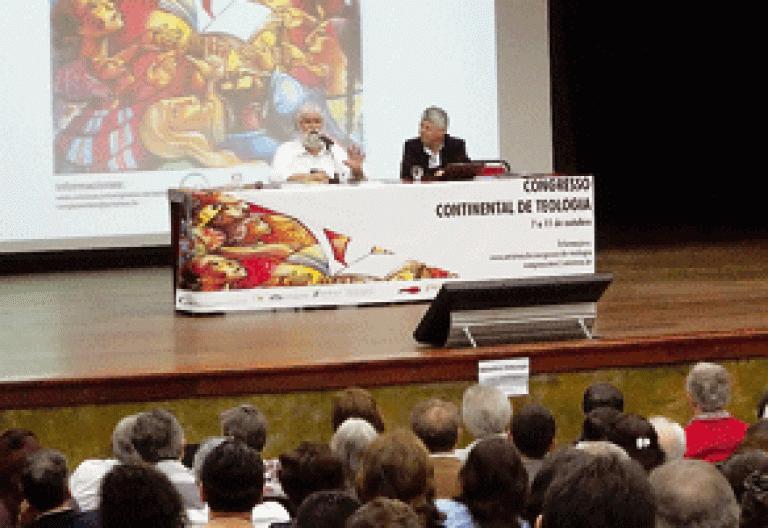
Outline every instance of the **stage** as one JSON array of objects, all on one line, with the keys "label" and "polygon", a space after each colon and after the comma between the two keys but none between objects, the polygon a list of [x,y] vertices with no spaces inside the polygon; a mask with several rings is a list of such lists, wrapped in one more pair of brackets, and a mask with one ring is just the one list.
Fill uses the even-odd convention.
[{"label": "stage", "polygon": [[191,316],[173,311],[173,280],[171,267],[2,276],[2,321],[0,325],[0,410],[165,400],[336,389],[352,385],[379,386],[476,379],[478,360],[493,358],[530,357],[532,374],[685,363],[703,359],[718,360],[768,356],[768,242],[628,248],[598,251],[596,270],[614,273],[614,281],[598,304],[597,339],[481,348],[447,349],[420,346],[411,335],[426,311],[428,303],[347,308],[237,313],[217,316]]}]

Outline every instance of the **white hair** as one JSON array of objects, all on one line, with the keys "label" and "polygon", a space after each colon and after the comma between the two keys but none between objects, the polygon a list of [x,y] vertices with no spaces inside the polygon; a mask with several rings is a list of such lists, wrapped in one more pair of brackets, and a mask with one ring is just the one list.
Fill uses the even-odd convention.
[{"label": "white hair", "polygon": [[374,427],[367,421],[360,418],[348,418],[338,427],[329,444],[331,449],[344,463],[346,468],[350,471],[354,472],[365,449],[378,435]]},{"label": "white hair", "polygon": [[323,117],[324,122],[324,115],[322,109],[318,104],[311,101],[306,101],[300,105],[294,114],[294,126],[297,131],[300,131],[300,123],[302,118],[308,114],[317,114]]},{"label": "white hair", "polygon": [[491,386],[476,384],[468,388],[464,393],[462,401],[462,416],[466,429],[476,438],[481,438],[492,435],[504,433],[509,430],[510,422],[512,415],[512,408],[508,397],[496,388]]},{"label": "white hair", "polygon": [[686,389],[692,400],[705,412],[712,412],[723,410],[729,402],[730,396],[730,382],[727,370],[720,365],[706,362],[700,362],[692,367],[686,379]]},{"label": "white hair", "polygon": [[681,424],[675,422],[664,416],[651,416],[648,420],[651,424],[657,433],[659,444],[666,456],[667,461],[682,459],[686,450],[686,438],[684,429]]},{"label": "white hair", "polygon": [[421,117],[421,121],[427,121],[431,123],[440,128],[447,129],[449,121],[447,113],[441,108],[433,106],[428,108],[424,110]]}]

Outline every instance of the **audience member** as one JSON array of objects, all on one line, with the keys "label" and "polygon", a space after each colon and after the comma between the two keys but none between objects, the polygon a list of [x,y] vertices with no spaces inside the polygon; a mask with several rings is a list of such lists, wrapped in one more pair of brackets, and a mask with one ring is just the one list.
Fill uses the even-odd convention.
[{"label": "audience member", "polygon": [[183,452],[183,431],[177,419],[168,411],[161,409],[155,409],[123,418],[116,426],[112,437],[113,451],[117,459],[95,460],[86,460],[75,470],[70,479],[70,484],[74,497],[82,510],[92,510],[98,508],[98,496],[96,491],[105,475],[119,464],[150,464],[168,477],[181,495],[187,515],[192,522],[204,522],[206,518],[205,506],[200,496],[193,472],[182,464],[181,459]]},{"label": "audience member", "polygon": [[599,441],[607,439],[612,433],[612,431],[618,421],[625,414],[611,407],[599,407],[590,411],[584,418],[582,425],[582,431],[578,441]]},{"label": "audience member", "polygon": [[421,528],[437,528],[442,526],[443,517],[434,504],[434,487],[433,470],[426,447],[410,430],[398,429],[381,435],[369,445],[363,455],[356,482],[358,497],[364,503],[378,497],[385,497],[400,500],[411,506],[419,517]]},{"label": "audience member", "polygon": [[294,528],[345,528],[347,520],[361,505],[360,501],[345,491],[339,490],[327,490],[313,493],[303,501],[297,512],[294,523]]},{"label": "audience member", "polygon": [[345,483],[344,467],[341,459],[332,452],[328,444],[314,441],[303,441],[294,450],[279,456],[280,466],[278,472],[278,478],[289,501],[289,509],[292,516],[307,496],[316,491],[344,489]]},{"label": "audience member", "polygon": [[473,437],[474,441],[464,449],[456,451],[458,457],[464,461],[476,441],[491,436],[499,436],[508,437],[512,410],[511,404],[507,396],[496,388],[491,386],[476,384],[471,386],[464,392],[462,402],[462,416],[465,427]]},{"label": "audience member", "polygon": [[344,467],[345,481],[347,490],[354,493],[354,477],[360,465],[360,460],[365,449],[379,434],[369,422],[359,418],[349,418],[342,423],[333,435],[330,444],[331,451],[341,460]]},{"label": "audience member", "polygon": [[768,419],[761,419],[748,427],[744,436],[734,453],[737,453],[753,449],[759,449],[768,452]]},{"label": "audience member", "polygon": [[520,452],[528,476],[530,484],[543,463],[544,459],[553,447],[556,433],[556,423],[549,409],[539,404],[527,404],[514,414],[511,425],[511,437],[514,444]]},{"label": "audience member", "polygon": [[687,449],[685,457],[705,460],[711,462],[718,462],[730,457],[745,435],[748,425],[732,416],[725,410],[730,398],[730,381],[726,368],[712,363],[700,362],[691,369],[686,380],[686,390],[688,401],[694,415],[690,423],[685,428]]},{"label": "audience member", "polygon": [[460,419],[458,406],[444,399],[434,398],[421,403],[414,408],[411,419],[411,429],[427,448],[434,469],[436,498],[451,498],[457,496],[460,490],[458,476],[461,465],[461,461],[454,455],[460,432]]},{"label": "audience member", "polygon": [[[250,404],[244,404],[225,410],[220,416],[221,436],[238,439],[258,452],[262,452],[266,443],[267,431],[267,422],[263,413],[257,408]],[[195,454],[199,444],[185,444],[183,462],[186,467],[193,468]]]},{"label": "audience member", "polygon": [[732,489],[725,477],[711,464],[701,460],[684,459],[669,462],[653,470],[650,475],[650,481],[656,505],[656,528],[687,528],[691,526],[700,526],[710,528],[737,528],[739,523],[739,507]]},{"label": "audience member", "polygon": [[221,527],[253,527],[252,511],[262,500],[264,480],[264,467],[259,453],[242,442],[229,438],[220,443],[204,456],[200,474],[200,485],[203,499],[209,507],[210,519],[206,526],[208,528]]},{"label": "audience member", "polygon": [[528,488],[528,476],[517,448],[510,442],[505,439],[492,437],[479,441],[470,452],[460,473],[461,491],[455,499],[441,499],[436,501],[437,508],[446,515],[445,528],[456,528],[468,526],[476,526],[482,528],[500,528],[504,527],[519,528],[524,524],[520,518],[525,508]]},{"label": "audience member", "polygon": [[184,434],[181,426],[176,418],[168,411],[161,409],[156,409],[137,414],[132,431],[132,444],[144,462],[152,465],[167,476],[179,492],[182,497],[184,505],[190,516],[196,516],[204,508],[193,472],[181,463],[183,451]]},{"label": "audience member", "polygon": [[654,428],[657,434],[660,447],[665,452],[665,460],[669,461],[683,458],[686,450],[685,431],[681,425],[664,416],[651,416],[648,420]]},{"label": "audience member", "polygon": [[[266,528],[274,524],[287,523],[290,519],[290,514],[282,504],[273,500],[266,500],[266,476],[262,475],[263,487],[263,500],[254,506],[251,512],[251,519],[255,528]],[[201,443],[194,459],[193,469],[196,481],[200,487],[202,479],[202,468],[207,456],[222,443],[236,440],[226,437],[212,437]],[[207,517],[201,521],[196,519],[192,521],[196,524],[205,524],[210,516],[210,508],[206,511]]]},{"label": "audience member", "polygon": [[100,515],[102,528],[183,528],[186,520],[184,505],[180,494],[167,476],[153,467],[146,464],[118,464],[108,471],[101,482],[100,493]]},{"label": "audience member", "polygon": [[616,422],[609,432],[607,440],[621,447],[630,457],[639,462],[647,472],[662,464],[665,460],[665,455],[659,444],[657,433],[649,421],[640,415],[632,414],[623,414]]},{"label": "audience member", "polygon": [[755,471],[761,472],[768,471],[768,453],[762,450],[754,449],[735,454],[721,464],[719,468],[733,489],[736,500],[740,503],[744,490],[745,480]]},{"label": "audience member", "polygon": [[123,418],[116,424],[111,437],[112,451],[116,458],[110,459],[85,459],[70,475],[69,484],[72,495],[79,508],[83,511],[93,511],[99,507],[99,488],[104,477],[112,468],[121,463],[128,464],[143,462],[132,443],[132,432],[137,415],[130,415]]},{"label": "audience member", "polygon": [[18,523],[22,503],[24,499],[20,484],[21,472],[27,461],[28,456],[41,448],[39,441],[34,433],[25,429],[8,429],[0,437],[0,525],[4,528],[15,528]]},{"label": "audience member", "polygon": [[744,486],[744,492],[741,501],[741,519],[740,528],[765,528],[768,524],[768,469],[764,468],[762,470],[753,472],[745,479]]},{"label": "audience member", "polygon": [[24,515],[30,521],[24,524],[26,528],[83,528],[91,526],[98,527],[98,517],[92,511],[84,515],[73,505],[67,482],[68,469],[65,456],[58,451],[49,449],[42,449],[28,456],[27,463],[21,473],[21,486],[22,492],[27,502],[28,508]]},{"label": "audience member", "polygon": [[609,407],[615,409],[620,412],[624,412],[624,398],[622,393],[618,388],[611,384],[606,382],[596,382],[587,388],[583,394],[582,405],[583,414],[586,415],[595,409],[602,407]]},{"label": "audience member", "polygon": [[526,503],[525,509],[522,516],[529,524],[533,525],[538,517],[541,513],[546,492],[549,486],[556,476],[580,460],[587,456],[587,452],[574,446],[569,446],[552,452],[545,460],[531,483]]},{"label": "audience member", "polygon": [[408,505],[399,500],[382,497],[376,497],[356,510],[356,511],[347,521],[346,528],[421,528],[421,521],[413,509]]},{"label": "audience member", "polygon": [[379,434],[385,431],[385,427],[384,422],[376,401],[370,393],[364,389],[357,387],[351,387],[335,394],[332,403],[332,425],[334,432],[347,418],[360,418],[370,422]]},{"label": "audience member", "polygon": [[541,514],[537,521],[537,527],[544,528],[653,528],[655,511],[653,498],[646,474],[640,465],[634,460],[612,453],[604,455],[593,455],[585,453],[582,458],[574,460],[570,467],[558,473],[552,481],[546,492]]}]

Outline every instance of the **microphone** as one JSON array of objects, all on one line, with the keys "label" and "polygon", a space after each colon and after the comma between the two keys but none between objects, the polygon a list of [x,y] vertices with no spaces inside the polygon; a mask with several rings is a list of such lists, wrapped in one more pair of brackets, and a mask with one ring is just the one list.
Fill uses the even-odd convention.
[{"label": "microphone", "polygon": [[324,143],[327,150],[330,150],[334,142],[331,138],[326,135],[322,134],[318,134],[320,139]]}]

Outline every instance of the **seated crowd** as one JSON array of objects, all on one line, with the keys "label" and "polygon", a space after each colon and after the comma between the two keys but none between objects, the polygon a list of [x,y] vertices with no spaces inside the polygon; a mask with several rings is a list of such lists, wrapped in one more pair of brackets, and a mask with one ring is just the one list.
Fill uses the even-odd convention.
[{"label": "seated crowd", "polygon": [[[438,398],[421,402],[413,409],[410,426],[387,430],[374,398],[364,389],[351,388],[334,395],[332,423],[335,431],[329,443],[308,439],[272,461],[261,458],[268,435],[265,415],[249,404],[230,409],[221,415],[221,435],[186,447],[182,427],[173,415],[162,408],[124,417],[111,434],[113,458],[85,460],[70,472],[63,453],[41,446],[33,432],[12,428],[0,435],[0,528],[183,528],[187,527],[358,528],[398,527],[409,528],[754,528],[768,525],[768,390],[757,404],[757,420],[750,426],[727,413],[731,385],[724,367],[701,362],[690,370],[685,387],[693,418],[685,427],[663,416],[642,416],[624,411],[624,395],[610,383],[595,383],[583,393],[583,421],[580,436],[563,446],[555,446],[556,421],[545,405],[527,404],[513,414],[509,398],[491,386],[473,385],[466,390],[460,406]],[[463,427],[473,437],[466,449],[457,448]]]}]

